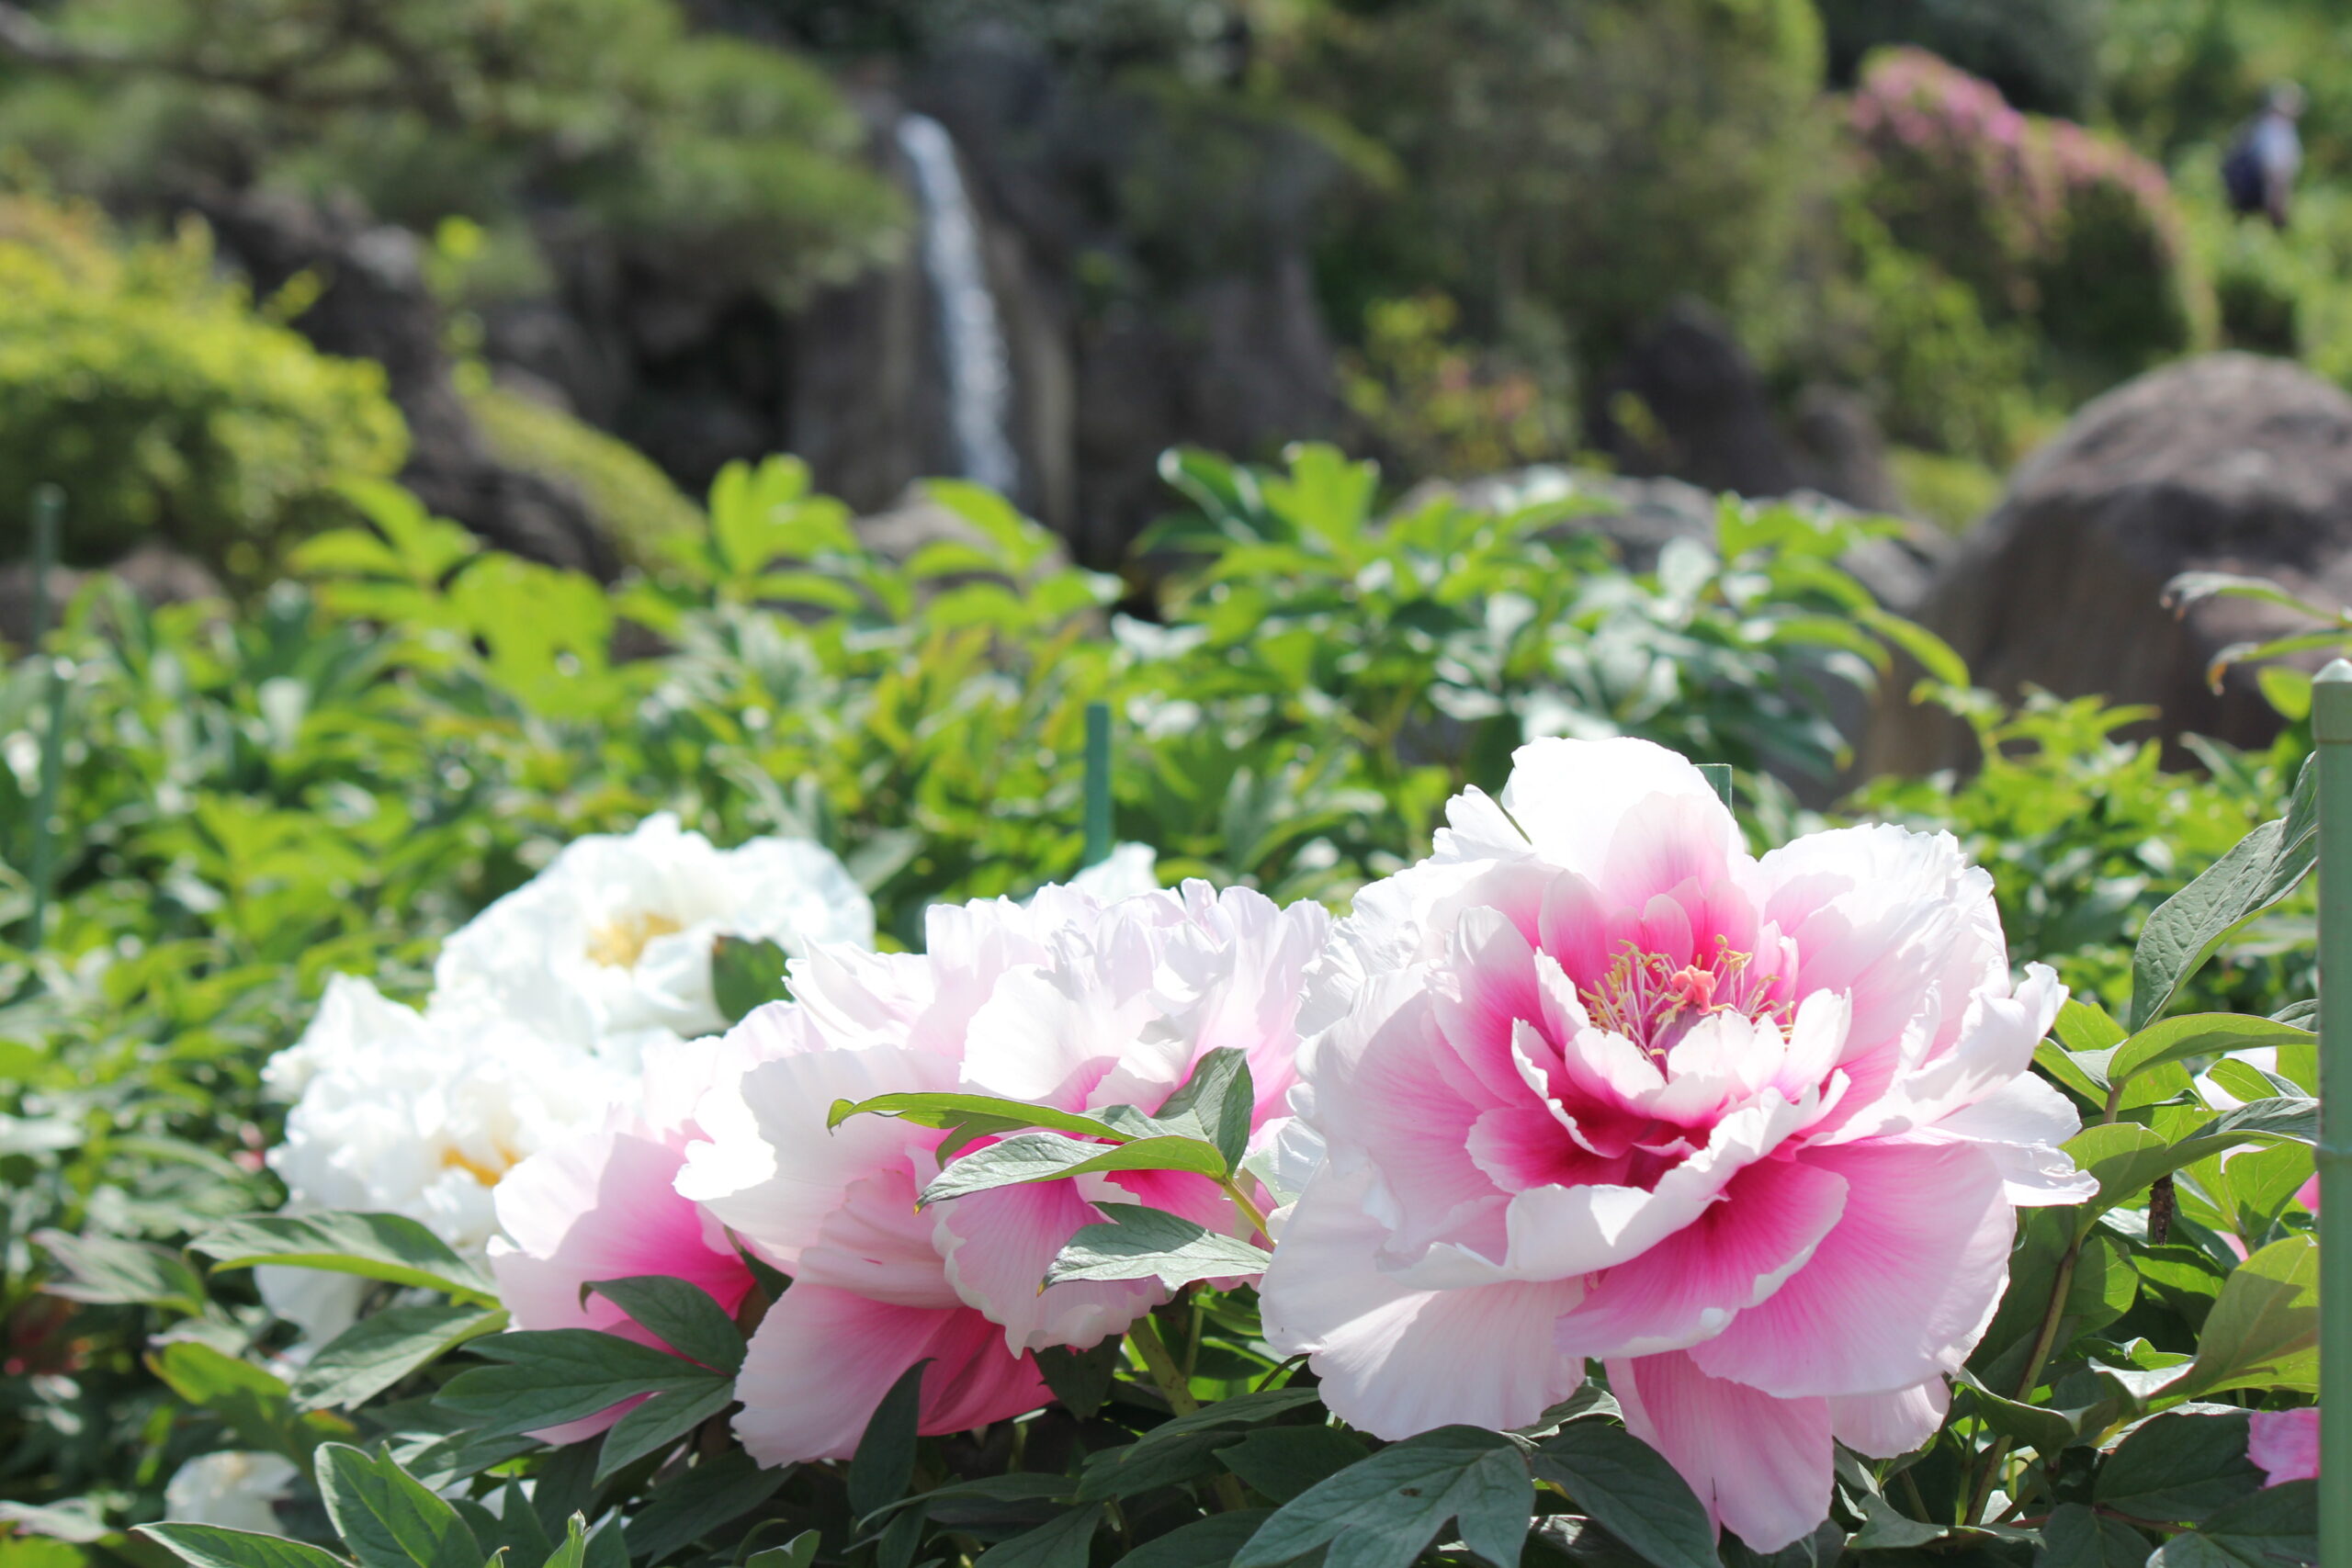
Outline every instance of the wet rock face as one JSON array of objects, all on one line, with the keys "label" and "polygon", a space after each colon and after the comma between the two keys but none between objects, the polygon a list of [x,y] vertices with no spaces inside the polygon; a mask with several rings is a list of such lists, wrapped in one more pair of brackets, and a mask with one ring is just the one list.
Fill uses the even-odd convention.
[{"label": "wet rock face", "polygon": [[[2244,668],[2231,671],[2217,694],[2205,680],[2212,657],[2228,645],[2309,627],[2290,612],[2243,600],[2206,601],[2177,615],[2159,603],[2165,583],[2183,570],[2214,570],[2268,578],[2315,604],[2352,604],[2352,397],[2287,362],[2227,353],[2180,363],[2139,378],[2091,403],[2016,473],[2004,503],[1968,536],[1916,614],[1966,658],[1978,683],[2011,696],[2030,684],[2068,696],[2100,694],[2120,704],[2153,704],[2165,739],[2194,732],[2254,746],[2276,735],[2279,722]],[[1872,768],[1911,771],[1967,763],[1973,745],[1954,723],[1918,709],[1887,708],[1873,728],[1864,759]]]}]

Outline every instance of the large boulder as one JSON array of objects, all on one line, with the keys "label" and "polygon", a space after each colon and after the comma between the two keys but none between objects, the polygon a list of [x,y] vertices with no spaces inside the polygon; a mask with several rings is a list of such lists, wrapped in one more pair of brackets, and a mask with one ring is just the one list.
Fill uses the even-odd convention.
[{"label": "large boulder", "polygon": [[[2003,504],[1971,533],[1915,614],[1966,659],[1976,682],[2012,698],[2027,686],[2154,706],[2160,716],[2142,732],[2207,735],[2245,746],[2266,743],[2279,726],[2246,668],[2233,669],[2216,692],[2206,680],[2214,654],[2231,644],[2307,628],[2312,623],[2277,607],[2240,599],[2207,600],[2177,615],[2161,603],[2165,583],[2183,570],[2212,570],[2270,578],[2299,596],[2335,606],[2352,601],[2352,396],[2288,363],[2233,352],[2185,361],[2143,377],[2088,404],[2055,439],[2018,468]],[[1877,716],[1862,761],[1871,771],[1921,771],[1972,762],[1973,740],[1943,714],[1891,703]]]}]

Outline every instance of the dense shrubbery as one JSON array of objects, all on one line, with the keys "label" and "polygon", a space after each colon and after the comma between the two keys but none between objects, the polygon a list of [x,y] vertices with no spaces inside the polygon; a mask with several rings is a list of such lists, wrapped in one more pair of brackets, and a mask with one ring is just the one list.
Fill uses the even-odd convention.
[{"label": "dense shrubbery", "polygon": [[1995,88],[1917,50],[1889,50],[1867,63],[1850,107],[1849,124],[1867,156],[1865,199],[1897,240],[1970,285],[1992,320],[2029,321],[2060,358],[2055,369],[2099,386],[2199,345],[2210,338],[2211,304],[2163,172],[2120,144],[2067,122],[2022,114],[2007,105]]},{"label": "dense shrubbery", "polygon": [[[1252,1295],[1198,1293],[1136,1329],[1138,1352],[1043,1359],[1069,1410],[1012,1427],[1014,1448],[912,1440],[915,1383],[878,1416],[854,1468],[759,1471],[725,1444],[719,1372],[678,1372],[680,1397],[555,1458],[523,1438],[549,1406],[481,1404],[520,1371],[450,1386],[437,1358],[504,1323],[471,1255],[449,1252],[430,1212],[361,1231],[293,1222],[213,1232],[212,1258],[354,1253],[341,1267],[410,1290],[334,1348],[300,1348],[233,1270],[205,1279],[177,1245],[279,1196],[259,1156],[280,1134],[258,1069],[301,1029],[329,973],[366,976],[395,999],[420,996],[440,939],[575,839],[670,810],[724,844],[770,833],[828,846],[873,900],[884,949],[925,946],[924,914],[941,901],[1024,892],[1077,864],[1081,706],[1106,700],[1123,720],[1112,784],[1118,836],[1157,848],[1160,871],[1329,903],[1408,866],[1454,791],[1503,784],[1513,747],[1531,735],[1645,735],[1737,766],[1751,827],[1775,842],[1803,825],[1758,767],[1827,765],[1826,687],[1869,677],[1893,638],[1951,678],[1949,654],[1881,615],[1835,564],[1853,528],[1726,502],[1715,544],[1669,547],[1654,575],[1627,575],[1591,536],[1561,530],[1575,498],[1498,515],[1442,498],[1384,516],[1372,470],[1309,447],[1275,471],[1182,456],[1169,473],[1193,510],[1159,541],[1185,561],[1159,625],[1102,619],[1117,583],[1052,565],[1046,537],[985,491],[936,487],[972,534],[888,567],[788,461],[731,470],[653,570],[616,589],[488,552],[384,485],[353,489],[373,526],[320,535],[295,556],[309,585],[281,584],[236,622],[197,605],[151,612],[96,585],[68,621],[62,893],[46,942],[6,955],[20,998],[0,1013],[10,1249],[0,1255],[9,1550],[34,1568],[145,1560],[125,1526],[178,1511],[347,1543],[372,1568],[355,1498],[388,1495],[526,1556],[618,1508],[582,1561],[661,1562],[707,1539],[725,1556],[807,1528],[793,1562],[864,1562],[866,1516],[914,1487],[888,1562],[940,1530],[978,1546],[1061,1529],[1073,1568],[1098,1519],[1076,1478],[1154,1454],[1182,1464],[1112,1488],[1134,1545],[1225,1508],[1220,1562],[1267,1516],[1369,1452],[1266,1352]],[[2301,1032],[2256,1019],[2160,1025],[2137,1078],[2100,1052],[2121,1033],[2087,1006],[2068,1012],[2044,1068],[2091,1111],[2126,1112],[2073,1145],[2085,1164],[2130,1159],[2134,1186],[2184,1160],[2168,1244],[2132,1229],[2028,1222],[2017,1291],[1973,1366],[1986,1382],[2064,1412],[2064,1436],[1986,1393],[1913,1459],[1849,1472],[1832,1525],[1926,1540],[2001,1496],[2065,1500],[2102,1434],[2190,1388],[2303,1389],[2310,1239],[2290,1194],[2309,1171]],[[1860,805],[1957,830],[1992,868],[2017,959],[2048,955],[2121,1010],[2124,941],[2137,919],[2202,920],[2193,892],[2148,911],[2277,803],[2296,758],[2213,755],[2211,783],[2161,774],[2154,750],[2109,743],[2120,716],[2080,705],[1984,722],[1996,762],[1973,783],[1884,786]],[[1603,1528],[1663,1568],[1713,1560],[1702,1506],[1588,1401],[1533,1452],[1589,1519],[1529,1548],[1582,1562]],[[2218,1462],[2233,1513],[2182,1515],[2214,1530],[2291,1535],[2308,1490],[2254,1494],[2242,1416],[2202,1413],[2134,1452],[2160,1468]],[[2222,1074],[2278,1151],[2222,1171],[2180,1063],[2237,1043],[2281,1043],[2278,1082]],[[25,663],[1,690],[0,855],[28,863],[41,667]],[[670,1284],[615,1299],[718,1370],[741,1359],[736,1332]],[[2186,992],[2290,1003],[2307,993],[2307,964],[2256,952]],[[2288,1338],[2184,1353],[2267,1287]],[[2029,1357],[2054,1269],[2097,1282],[2097,1304]],[[729,1019],[775,992],[775,977],[712,950],[708,998]],[[456,1149],[442,1177],[485,1201],[529,1142]],[[569,1373],[577,1404],[670,1367],[656,1359]],[[381,1052],[347,1013],[321,1025],[317,1054]],[[244,1568],[251,1546],[199,1529],[167,1540]],[[542,1340],[486,1341],[498,1364],[531,1368]],[[1452,1438],[1400,1444],[1364,1475],[1419,1461]],[[1259,1404],[1290,1414],[1219,1463]],[[628,622],[662,640],[653,658],[616,658]],[[1501,1463],[1509,1439],[1463,1437],[1464,1462]],[[1260,1394],[1153,1438],[1171,1412]],[[1400,1566],[1443,1521],[1397,1526]],[[783,1281],[745,1271],[753,1316]],[[641,919],[622,933],[636,952],[671,928]],[[394,1461],[458,1500],[425,1503]],[[1261,907],[1231,894],[1236,942]],[[2131,1021],[2155,1014],[2144,965]],[[302,1474],[315,1457],[333,1528]]]},{"label": "dense shrubbery", "polygon": [[0,197],[0,550],[21,555],[28,538],[24,499],[43,480],[66,485],[77,508],[67,539],[73,559],[106,561],[151,534],[253,578],[284,543],[350,514],[333,491],[339,475],[389,475],[405,455],[406,433],[376,365],[326,358],[216,273],[201,231],[120,249],[96,214],[23,197]]}]

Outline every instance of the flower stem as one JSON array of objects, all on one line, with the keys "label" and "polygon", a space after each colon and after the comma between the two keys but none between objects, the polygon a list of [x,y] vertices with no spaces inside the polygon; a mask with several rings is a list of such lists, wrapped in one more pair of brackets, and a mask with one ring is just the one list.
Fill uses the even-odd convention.
[{"label": "flower stem", "polygon": [[[2019,1403],[2030,1403],[2042,1370],[2054,1345],[2079,1254],[2078,1241],[2069,1244],[2058,1267],[2048,1305],[2015,1398]],[[2012,1441],[2005,1435],[1996,1439],[1977,1481],[1962,1522],[1973,1524],[1980,1520]]]},{"label": "flower stem", "polygon": [[[1180,1368],[1160,1337],[1151,1315],[1148,1312],[1131,1325],[1128,1337],[1171,1408],[1179,1416],[1189,1415],[1199,1409]],[[1228,1472],[1218,1475],[1215,1487],[1221,1510],[1231,1513],[1248,1506],[1237,1477]]]},{"label": "flower stem", "polygon": [[1265,1214],[1244,1191],[1238,1182],[1231,1177],[1220,1179],[1220,1185],[1256,1234],[1264,1235],[1271,1241]]}]

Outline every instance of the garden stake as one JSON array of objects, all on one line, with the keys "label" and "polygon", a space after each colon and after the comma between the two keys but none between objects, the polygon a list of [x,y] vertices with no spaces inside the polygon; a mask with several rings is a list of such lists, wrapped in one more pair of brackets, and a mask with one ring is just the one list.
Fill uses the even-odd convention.
[{"label": "garden stake", "polygon": [[1084,845],[1081,866],[1092,866],[1107,859],[1112,852],[1111,715],[1107,703],[1090,702],[1085,707]]},{"label": "garden stake", "polygon": [[54,857],[52,835],[62,763],[65,681],[45,649],[50,619],[49,587],[60,553],[60,521],[64,497],[58,486],[44,483],[34,490],[32,500],[34,547],[31,637],[32,654],[46,676],[47,724],[41,752],[30,858],[31,908],[28,950],[38,952],[44,942],[47,907],[51,898]]},{"label": "garden stake", "polygon": [[1731,765],[1719,763],[1699,763],[1694,764],[1713,787],[1727,809],[1734,807],[1734,773]]},{"label": "garden stake", "polygon": [[2323,1568],[2352,1568],[2352,660],[2332,660],[2314,681],[2312,714],[2319,772],[2320,987],[2321,1130],[2317,1156],[2322,1202],[2316,1225],[2320,1245],[2321,1476],[2336,1483],[2320,1488],[2320,1561]]}]

